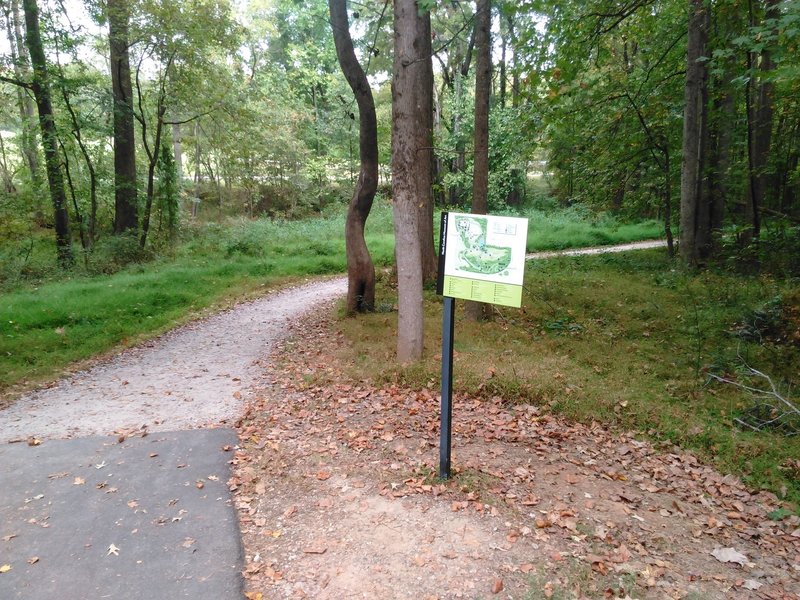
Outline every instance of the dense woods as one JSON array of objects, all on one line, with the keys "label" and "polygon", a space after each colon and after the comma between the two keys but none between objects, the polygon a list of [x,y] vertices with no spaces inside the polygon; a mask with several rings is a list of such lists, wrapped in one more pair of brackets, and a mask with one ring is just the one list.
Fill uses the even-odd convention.
[{"label": "dense woods", "polygon": [[[793,0],[416,0],[4,0],[0,5],[0,317],[0,388],[50,378],[54,370],[168,328],[189,315],[291,280],[348,270],[349,292],[343,314],[368,313],[346,320],[365,373],[430,390],[440,368],[432,325],[441,310],[431,290],[437,267],[433,226],[441,209],[530,216],[528,251],[663,237],[667,248],[631,255],[534,263],[528,271],[522,311],[466,309],[463,390],[538,404],[586,421],[620,424],[677,443],[691,443],[777,491],[786,483],[798,499],[797,407],[793,403],[800,343],[800,162],[800,3]],[[751,402],[759,386],[773,390],[774,406]],[[759,433],[787,435],[765,445]],[[771,463],[753,467],[753,455]],[[396,332],[397,347],[384,350]]]},{"label": "dense woods", "polygon": [[[242,4],[218,0],[67,2],[9,0],[4,4],[0,112],[0,231],[6,269],[21,268],[17,258],[48,230],[54,231],[54,257],[64,270],[72,268],[79,243],[85,264],[96,252],[111,252],[119,263],[138,260],[174,242],[191,218],[220,219],[234,215],[294,219],[312,215],[352,197],[351,236],[362,237],[373,187],[395,199],[399,277],[406,276],[405,260],[420,266],[412,277],[429,280],[434,274],[433,206],[515,211],[522,206],[576,206],[629,219],[659,218],[672,254],[677,241],[684,263],[701,266],[723,258],[747,269],[796,270],[800,139],[798,40],[800,8],[789,0],[667,0],[523,2],[377,2],[361,6],[321,0],[253,0]],[[350,310],[371,307],[368,254],[362,244],[348,251],[364,267]]]}]

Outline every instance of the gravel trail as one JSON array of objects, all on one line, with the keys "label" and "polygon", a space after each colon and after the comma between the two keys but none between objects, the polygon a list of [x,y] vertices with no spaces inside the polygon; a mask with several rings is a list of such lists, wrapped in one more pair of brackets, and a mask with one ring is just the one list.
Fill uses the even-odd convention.
[{"label": "gravel trail", "polygon": [[667,246],[667,240],[648,240],[610,246],[601,246],[561,250],[530,253],[526,254],[526,260],[543,259],[562,256],[575,256],[592,255],[623,252],[632,250],[649,249],[663,247]]},{"label": "gravel trail", "polygon": [[145,427],[151,431],[184,429],[224,423],[235,419],[244,404],[244,398],[263,369],[253,368],[258,364],[265,364],[274,345],[284,334],[288,323],[320,302],[346,293],[346,278],[337,278],[269,294],[258,300],[241,304],[214,316],[182,326],[142,345],[125,351],[86,370],[59,381],[52,387],[39,390],[19,398],[9,407],[0,411],[0,443],[26,439],[32,436],[41,439],[67,438],[106,434]]}]

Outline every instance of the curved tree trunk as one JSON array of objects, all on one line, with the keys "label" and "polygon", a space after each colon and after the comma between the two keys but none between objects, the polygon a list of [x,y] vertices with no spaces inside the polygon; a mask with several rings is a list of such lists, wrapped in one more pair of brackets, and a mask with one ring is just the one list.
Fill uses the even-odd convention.
[{"label": "curved tree trunk", "polygon": [[354,193],[349,205],[345,229],[346,250],[348,274],[348,291],[346,305],[347,313],[373,311],[375,301],[375,269],[364,238],[365,223],[371,209],[378,183],[378,161],[377,122],[374,101],[368,80],[355,54],[347,16],[346,0],[329,0],[331,23],[339,64],[352,90],[359,108],[359,142],[360,170]]},{"label": "curved tree trunk", "polygon": [[58,139],[55,125],[47,72],[46,61],[40,33],[38,7],[36,0],[23,0],[26,29],[26,41],[33,69],[33,79],[31,85],[37,105],[43,145],[49,189],[54,211],[57,255],[59,263],[63,268],[68,268],[74,263],[63,175],[58,154]]}]

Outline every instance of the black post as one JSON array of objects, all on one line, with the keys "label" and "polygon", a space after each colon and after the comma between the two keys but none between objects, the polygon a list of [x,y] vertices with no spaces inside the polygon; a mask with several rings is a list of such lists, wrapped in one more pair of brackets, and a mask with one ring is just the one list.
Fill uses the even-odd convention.
[{"label": "black post", "polygon": [[455,299],[451,297],[444,297],[442,343],[441,407],[440,448],[440,457],[439,478],[446,479],[450,478],[451,460],[451,441],[453,362],[453,350]]}]

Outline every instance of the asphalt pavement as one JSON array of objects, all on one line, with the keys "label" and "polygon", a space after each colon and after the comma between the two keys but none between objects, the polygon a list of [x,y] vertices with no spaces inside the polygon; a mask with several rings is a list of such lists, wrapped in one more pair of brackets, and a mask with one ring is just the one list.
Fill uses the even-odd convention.
[{"label": "asphalt pavement", "polygon": [[0,600],[90,600],[110,598],[117,600],[172,600],[182,598],[201,600],[242,599],[242,549],[237,517],[227,485],[236,437],[232,429],[198,429],[174,432],[162,432],[126,439],[98,437],[48,441],[32,446],[24,442],[0,446]]}]

